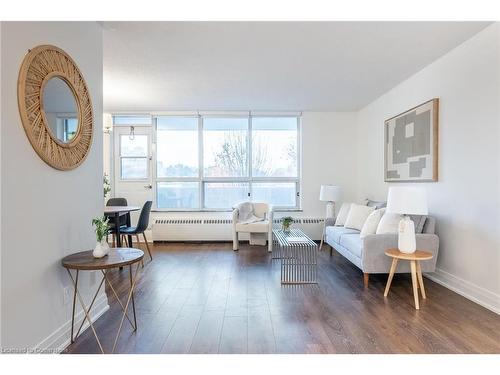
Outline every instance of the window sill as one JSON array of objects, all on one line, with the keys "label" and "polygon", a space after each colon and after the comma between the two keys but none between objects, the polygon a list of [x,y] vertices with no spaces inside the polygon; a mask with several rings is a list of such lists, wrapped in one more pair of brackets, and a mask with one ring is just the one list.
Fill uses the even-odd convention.
[{"label": "window sill", "polygon": [[[197,210],[178,210],[158,209],[152,209],[151,212],[173,213],[231,213],[233,209],[229,210]],[[303,212],[303,209],[293,208],[295,209],[274,209],[273,212]]]}]

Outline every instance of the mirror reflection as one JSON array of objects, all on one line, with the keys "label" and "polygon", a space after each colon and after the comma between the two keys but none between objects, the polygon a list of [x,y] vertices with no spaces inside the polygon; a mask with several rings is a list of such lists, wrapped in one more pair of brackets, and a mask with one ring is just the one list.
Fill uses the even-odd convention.
[{"label": "mirror reflection", "polygon": [[76,101],[72,91],[66,82],[62,79],[58,77],[53,77],[45,85],[43,93],[43,109],[52,135],[61,142],[68,143],[76,136],[78,129],[78,109]]}]

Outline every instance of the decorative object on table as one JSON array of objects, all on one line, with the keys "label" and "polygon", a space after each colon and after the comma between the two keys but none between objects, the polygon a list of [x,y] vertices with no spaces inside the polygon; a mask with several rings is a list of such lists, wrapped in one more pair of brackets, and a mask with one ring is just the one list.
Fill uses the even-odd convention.
[{"label": "decorative object on table", "polygon": [[423,188],[415,187],[390,187],[389,190],[387,204],[387,212],[405,215],[399,223],[398,249],[404,253],[413,253],[416,249],[415,228],[414,223],[408,215],[427,215],[428,213],[426,192]]},{"label": "decorative object on table", "polygon": [[281,219],[282,229],[284,232],[290,232],[290,228],[294,221],[294,220],[292,217],[288,216],[286,217],[284,217]]},{"label": "decorative object on table", "polygon": [[438,133],[439,99],[435,98],[385,121],[385,135],[384,139],[385,161],[384,180],[387,182],[438,181]]},{"label": "decorative object on table", "polygon": [[103,186],[104,196],[105,200],[107,196],[111,191],[111,187],[108,175],[106,174],[104,174],[103,177]]},{"label": "decorative object on table", "polygon": [[335,217],[335,204],[340,198],[340,187],[332,185],[321,185],[320,192],[320,201],[327,202],[326,207],[325,219],[323,225],[323,231],[320,245],[319,249],[321,250],[324,242],[326,225],[328,219]]},{"label": "decorative object on table", "polygon": [[[268,252],[272,252],[272,246],[273,210],[273,206],[263,202],[244,202],[233,207],[232,220],[233,251],[239,250],[239,244],[238,233],[249,233],[249,245],[259,245],[263,246],[268,245]],[[249,222],[248,214],[250,209],[252,215],[257,217],[258,221]],[[253,205],[249,209],[246,203]],[[241,212],[240,212],[240,208],[248,213]]]},{"label": "decorative object on table", "polygon": [[273,240],[274,244],[273,259],[281,259],[281,284],[306,284],[317,283],[317,261],[318,245],[313,241],[299,229],[293,228],[288,233],[278,229],[273,230]]},{"label": "decorative object on table", "polygon": [[410,263],[411,274],[415,306],[418,311],[419,307],[419,301],[418,292],[419,286],[423,299],[426,299],[426,295],[423,281],[421,264],[419,263],[423,260],[429,260],[433,258],[433,253],[418,250],[410,254],[408,254],[401,252],[397,249],[389,249],[385,251],[386,255],[392,258],[392,262],[386,287],[384,293],[384,297],[387,297],[390,287],[399,259],[404,260],[408,260]]},{"label": "decorative object on table", "polygon": [[52,167],[61,170],[69,170],[78,167],[86,158],[91,148],[93,137],[93,110],[88,88],[82,75],[76,64],[68,54],[60,48],[49,45],[42,45],[29,50],[22,63],[18,79],[18,103],[20,115],[25,132],[33,148],[40,158]]},{"label": "decorative object on table", "polygon": [[104,216],[102,217],[95,218],[92,220],[92,224],[95,228],[96,237],[97,241],[96,245],[93,251],[94,258],[101,258],[105,256],[109,253],[110,249],[108,244],[106,240],[108,234],[109,228],[108,221],[110,219]]}]

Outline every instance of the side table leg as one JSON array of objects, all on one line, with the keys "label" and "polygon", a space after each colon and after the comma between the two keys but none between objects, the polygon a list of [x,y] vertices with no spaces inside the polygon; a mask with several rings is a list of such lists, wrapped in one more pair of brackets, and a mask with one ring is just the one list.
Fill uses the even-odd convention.
[{"label": "side table leg", "polygon": [[422,274],[420,261],[417,261],[416,264],[417,271],[418,281],[420,285],[420,289],[421,293],[423,299],[426,299],[426,294],[425,290],[424,285]]},{"label": "side table leg", "polygon": [[90,326],[92,330],[102,354],[104,354],[104,351],[100,341],[96,332],[92,321],[90,317],[89,312],[86,307],[84,303],[83,299],[77,289],[75,281],[72,276],[68,268],[67,271],[72,281],[76,291],[76,294],[79,300],[81,306],[85,315],[85,317],[89,323]]},{"label": "side table leg", "polygon": [[121,332],[121,331],[128,307],[132,298],[133,293],[137,279],[139,272],[140,266],[140,262],[138,262],[135,273],[130,290],[124,310],[120,323],[119,327],[113,346],[112,353],[114,353],[116,347],[117,341]]},{"label": "side table leg", "polygon": [[134,319],[134,331],[138,330],[137,329],[137,324],[135,306],[134,295],[132,287],[133,287],[132,272],[132,265],[129,265],[129,275],[131,292],[131,296],[132,304]]},{"label": "side table leg", "polygon": [[417,279],[416,270],[416,261],[412,260],[411,262],[410,260],[411,272],[412,282],[415,305],[415,307],[418,311],[419,307],[419,300],[417,284],[418,283]]},{"label": "side table leg", "polygon": [[[76,270],[76,280],[74,283],[73,303],[72,306],[72,313],[71,332],[71,343],[74,343],[74,336],[73,334],[74,330],[74,326],[75,310],[76,306],[77,290],[78,286],[79,270]],[[70,272],[68,268],[68,273]]]},{"label": "side table leg", "polygon": [[384,293],[384,297],[387,297],[393,278],[395,271],[397,266],[398,260],[397,258],[393,258],[386,286]]}]

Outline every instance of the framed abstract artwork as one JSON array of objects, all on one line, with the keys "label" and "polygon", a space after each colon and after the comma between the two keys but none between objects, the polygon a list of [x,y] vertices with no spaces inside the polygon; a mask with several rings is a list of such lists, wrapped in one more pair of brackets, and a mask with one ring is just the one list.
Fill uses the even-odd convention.
[{"label": "framed abstract artwork", "polygon": [[438,143],[439,99],[434,98],[385,121],[384,126],[385,130],[384,143],[385,157],[384,180],[388,182],[433,182],[438,180]]}]

